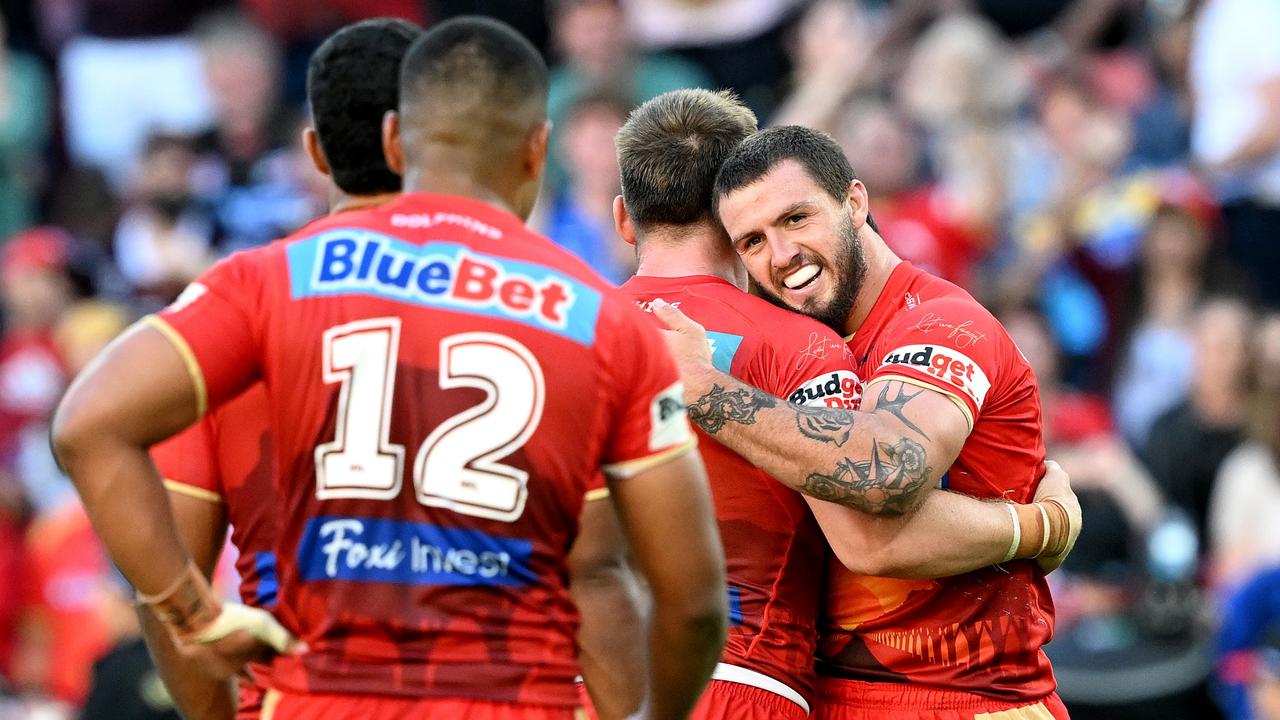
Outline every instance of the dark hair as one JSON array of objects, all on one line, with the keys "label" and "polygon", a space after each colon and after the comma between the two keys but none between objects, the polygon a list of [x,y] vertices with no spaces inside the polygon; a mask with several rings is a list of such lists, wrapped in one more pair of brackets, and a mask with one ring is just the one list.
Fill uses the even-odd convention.
[{"label": "dark hair", "polygon": [[[744,140],[723,163],[715,179],[713,207],[718,214],[719,198],[756,182],[781,162],[791,160],[798,162],[822,189],[837,201],[843,201],[856,176],[842,148],[830,135],[813,129],[793,125],[775,127],[764,130]],[[874,231],[879,231],[869,213],[867,222]]]},{"label": "dark hair", "polygon": [[398,107],[400,65],[409,47],[422,33],[422,29],[404,19],[376,18],[348,25],[328,37],[310,59],[307,78],[307,93],[316,132],[336,185],[352,195],[368,195],[399,191],[402,179],[386,165],[382,149],[381,128],[385,113]]},{"label": "dark hair", "polygon": [[[438,104],[448,104],[446,94],[480,97],[497,111],[506,112],[531,100],[539,101],[544,113],[548,83],[548,71],[544,60],[531,43],[512,27],[499,21],[477,16],[460,16],[436,25],[422,35],[408,51],[401,67],[400,82],[403,106],[429,97]],[[439,107],[446,112],[451,108]]]},{"label": "dark hair", "polygon": [[756,130],[756,116],[731,93],[689,89],[669,92],[650,100],[634,110],[615,138],[623,198],[632,222],[641,226],[656,224],[687,224],[711,218],[712,193],[717,171],[736,146]]}]

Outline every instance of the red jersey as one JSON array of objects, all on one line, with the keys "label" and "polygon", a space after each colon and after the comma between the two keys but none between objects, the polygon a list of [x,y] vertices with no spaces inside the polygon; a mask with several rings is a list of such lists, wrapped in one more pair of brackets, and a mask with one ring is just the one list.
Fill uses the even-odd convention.
[{"label": "red jersey", "polygon": [[[790,490],[723,445],[703,435],[699,448],[706,466],[727,563],[731,624],[722,662],[761,673],[794,689],[810,704],[813,696],[816,619],[820,606],[827,545],[802,495]],[[715,367],[771,394],[809,404],[842,405],[856,397],[852,357],[839,336],[821,324],[750,295],[718,277],[696,276],[672,278],[634,277],[621,286],[646,311],[656,297],[671,303],[707,329]]]},{"label": "red jersey", "polygon": [[[168,490],[223,504],[231,530],[231,541],[237,550],[236,570],[240,578],[239,595],[245,604],[270,610],[276,609],[278,585],[275,550],[278,512],[274,504],[273,455],[271,451],[266,387],[259,382],[228,402],[216,408],[189,429],[151,448],[151,454]],[[259,663],[250,663],[252,682],[241,680],[237,718],[257,718],[260,711],[270,668]]]},{"label": "red jersey", "polygon": [[[1008,701],[1035,701],[1056,688],[1050,664],[1041,648],[1052,636],[1054,609],[1044,576],[1031,561],[1016,561],[959,576],[934,580],[901,580],[856,576],[837,562],[830,565],[828,602],[821,632],[819,672],[864,681],[906,682],[930,687],[960,690]],[[941,486],[972,496],[1031,502],[1045,457],[1038,390],[1032,370],[998,321],[962,289],[903,262],[895,268],[865,322],[849,341],[865,386],[886,378],[936,390],[949,396],[968,417],[972,430]]]},{"label": "red jersey", "polygon": [[582,498],[601,468],[620,479],[693,447],[675,368],[659,335],[625,298],[580,262],[506,213],[473,199],[410,193],[384,206],[325,217],[280,243],[234,255],[214,267],[153,321],[187,356],[202,403],[216,407],[258,380],[265,382],[276,471],[273,510],[280,519],[276,550],[282,622],[310,647],[308,654],[274,660],[271,684],[285,691],[462,698],[574,707],[576,611],[567,594],[565,556],[576,534]]}]

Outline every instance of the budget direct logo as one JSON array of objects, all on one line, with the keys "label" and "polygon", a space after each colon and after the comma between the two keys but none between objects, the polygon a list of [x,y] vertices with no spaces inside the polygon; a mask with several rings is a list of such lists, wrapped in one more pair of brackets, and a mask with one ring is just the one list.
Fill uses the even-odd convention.
[{"label": "budget direct logo", "polygon": [[860,384],[855,374],[849,371],[837,371],[813,379],[803,384],[788,397],[789,402],[801,405],[846,409],[852,410],[858,408],[861,390]]},{"label": "budget direct logo", "polygon": [[376,232],[357,229],[339,229],[292,243],[287,250],[293,298],[351,294],[367,295],[405,303],[512,320],[548,330],[585,344],[592,343],[602,296],[597,291],[553,269],[536,264],[480,254],[454,243],[411,244]]},{"label": "budget direct logo", "polygon": [[981,408],[990,389],[990,382],[981,367],[965,354],[951,348],[933,345],[910,345],[896,349],[885,356],[882,365],[893,365],[913,367],[952,386],[967,395]]}]

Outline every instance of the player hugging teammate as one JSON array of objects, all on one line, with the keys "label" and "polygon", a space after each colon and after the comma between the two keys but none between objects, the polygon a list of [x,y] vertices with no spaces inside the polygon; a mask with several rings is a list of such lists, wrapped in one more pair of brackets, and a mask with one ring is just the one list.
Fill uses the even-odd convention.
[{"label": "player hugging teammate", "polygon": [[[757,131],[754,116],[728,94],[679,90],[640,106],[617,136],[623,193],[613,204],[619,235],[636,246],[640,271],[620,290],[524,224],[536,196],[547,151],[546,66],[526,40],[496,21],[462,17],[422,32],[401,22],[373,21],[341,30],[316,53],[307,82],[316,124],[304,138],[317,169],[333,179],[333,213],[281,241],[219,262],[168,308],[124,333],[73,386],[57,412],[53,441],[114,561],[137,588],[154,655],[186,716],[228,719],[236,710],[228,681],[254,660],[238,702],[242,718],[573,718],[588,710],[608,718],[949,718],[1065,718],[1042,646],[1051,637],[1053,612],[1043,575],[1060,564],[1079,530],[1078,506],[1061,471],[1045,463],[1034,377],[999,324],[963,291],[897,260],[876,233],[863,188],[830,138],[798,127]],[[240,555],[243,605],[219,601],[206,580],[229,520]],[[748,274],[767,300],[747,294]]]}]

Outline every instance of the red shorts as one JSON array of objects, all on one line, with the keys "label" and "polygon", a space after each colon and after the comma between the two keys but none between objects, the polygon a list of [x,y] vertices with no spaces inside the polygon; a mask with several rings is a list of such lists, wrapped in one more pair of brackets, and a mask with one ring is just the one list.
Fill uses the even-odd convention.
[{"label": "red shorts", "polygon": [[[806,711],[794,702],[775,693],[744,684],[713,679],[704,691],[691,715],[689,720],[806,720]],[[599,720],[583,685],[578,684],[579,692],[586,716],[592,720]]]},{"label": "red shorts", "polygon": [[821,677],[818,683],[818,698],[814,720],[1069,720],[1069,714],[1056,692],[1033,703],[1008,703],[961,691],[940,690],[896,683],[876,683]]},{"label": "red shorts", "polygon": [[345,720],[356,718],[363,720],[430,720],[435,718],[450,720],[581,720],[581,708],[571,708],[516,704],[464,699],[420,698],[318,694],[292,694],[269,690],[264,701],[261,720]]},{"label": "red shorts", "polygon": [[238,703],[235,720],[260,720],[265,696],[267,691],[263,688],[253,683],[240,681],[238,692]]}]

